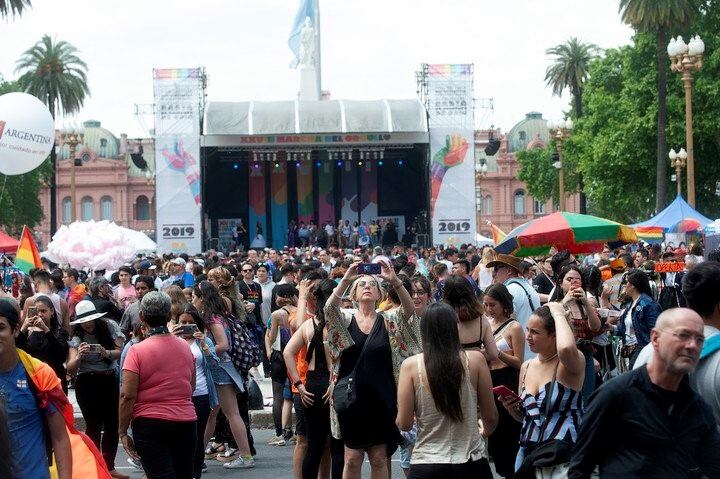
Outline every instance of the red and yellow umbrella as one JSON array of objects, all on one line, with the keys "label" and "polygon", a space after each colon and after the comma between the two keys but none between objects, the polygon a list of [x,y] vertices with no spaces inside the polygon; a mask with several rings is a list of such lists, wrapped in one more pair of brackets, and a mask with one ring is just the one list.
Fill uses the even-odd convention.
[{"label": "red and yellow umbrella", "polygon": [[521,257],[533,256],[547,254],[553,246],[559,250],[568,250],[574,254],[595,252],[602,251],[605,244],[618,242],[629,243],[638,241],[637,235],[631,227],[609,220],[589,215],[564,212],[558,212],[528,222],[512,230],[502,242],[495,247],[496,252]]}]

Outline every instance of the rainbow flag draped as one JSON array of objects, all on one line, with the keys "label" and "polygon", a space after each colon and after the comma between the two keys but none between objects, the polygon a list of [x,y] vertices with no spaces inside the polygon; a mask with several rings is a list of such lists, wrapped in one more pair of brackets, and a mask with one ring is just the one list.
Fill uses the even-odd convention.
[{"label": "rainbow flag draped", "polygon": [[488,226],[490,226],[492,231],[492,237],[494,245],[496,246],[502,242],[506,238],[507,234],[494,224],[488,220],[487,222]]},{"label": "rainbow flag draped", "polygon": [[17,249],[15,261],[15,266],[28,275],[31,269],[41,267],[41,261],[39,252],[36,244],[30,232],[26,226],[24,226],[20,240],[20,243]]}]

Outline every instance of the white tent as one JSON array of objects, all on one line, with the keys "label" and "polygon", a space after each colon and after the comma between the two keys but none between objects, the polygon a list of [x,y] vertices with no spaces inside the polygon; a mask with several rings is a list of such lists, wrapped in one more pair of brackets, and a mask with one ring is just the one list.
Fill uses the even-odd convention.
[{"label": "white tent", "polygon": [[477,246],[481,246],[490,245],[490,246],[494,245],[494,243],[492,239],[484,236],[478,233],[475,239]]}]

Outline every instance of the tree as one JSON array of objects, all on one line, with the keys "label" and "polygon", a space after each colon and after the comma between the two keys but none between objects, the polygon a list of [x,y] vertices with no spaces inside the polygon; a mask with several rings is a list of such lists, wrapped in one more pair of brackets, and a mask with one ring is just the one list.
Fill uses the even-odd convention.
[{"label": "tree", "polygon": [[[557,159],[552,157],[556,152],[556,147],[554,141],[542,148],[533,148],[516,152],[516,159],[520,167],[517,178],[526,183],[529,195],[540,201],[546,201],[552,197],[554,205],[559,204],[559,185],[558,170],[552,165]],[[575,191],[578,186],[578,172],[577,165],[573,160],[566,157],[564,162],[565,186],[566,191]],[[570,143],[566,141],[565,145]]]},{"label": "tree", "polygon": [[[554,56],[553,62],[546,70],[545,79],[547,86],[551,87],[554,95],[561,96],[563,91],[567,88],[571,91],[576,118],[582,117],[582,97],[583,85],[589,75],[589,66],[592,60],[597,57],[599,49],[595,44],[580,42],[576,37],[572,37],[566,42],[546,50],[546,54]],[[580,203],[580,213],[587,214],[587,200],[584,192],[582,175],[579,175]]]},{"label": "tree", "polygon": [[[24,91],[37,97],[42,101],[46,103],[54,120],[58,110],[67,116],[80,110],[89,91],[87,83],[87,65],[76,55],[77,49],[72,45],[64,41],[55,41],[48,35],[44,35],[42,39],[24,53],[16,64],[16,72],[22,73],[18,81]],[[56,183],[56,155],[54,147],[51,151],[50,161],[52,170],[50,181],[50,225],[51,235],[54,234],[57,224]]]},{"label": "tree", "polygon": [[658,101],[657,122],[656,179],[656,210],[664,209],[666,202],[666,161],[667,149],[666,145],[667,107],[666,99],[667,87],[668,58],[666,51],[668,29],[687,26],[696,15],[696,6],[694,0],[619,0],[619,10],[623,21],[641,32],[655,32],[655,38],[657,75],[657,97]]},{"label": "tree", "polygon": [[25,7],[31,7],[31,0],[0,0],[0,18],[6,18],[9,14],[13,15],[20,15]]}]

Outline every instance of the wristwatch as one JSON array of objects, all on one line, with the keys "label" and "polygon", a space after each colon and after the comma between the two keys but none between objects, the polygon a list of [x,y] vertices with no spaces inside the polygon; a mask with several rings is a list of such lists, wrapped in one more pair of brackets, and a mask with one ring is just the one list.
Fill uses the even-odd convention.
[{"label": "wristwatch", "polygon": [[300,380],[295,381],[293,384],[294,387],[297,388],[301,385],[303,384],[302,380],[298,379]]}]

